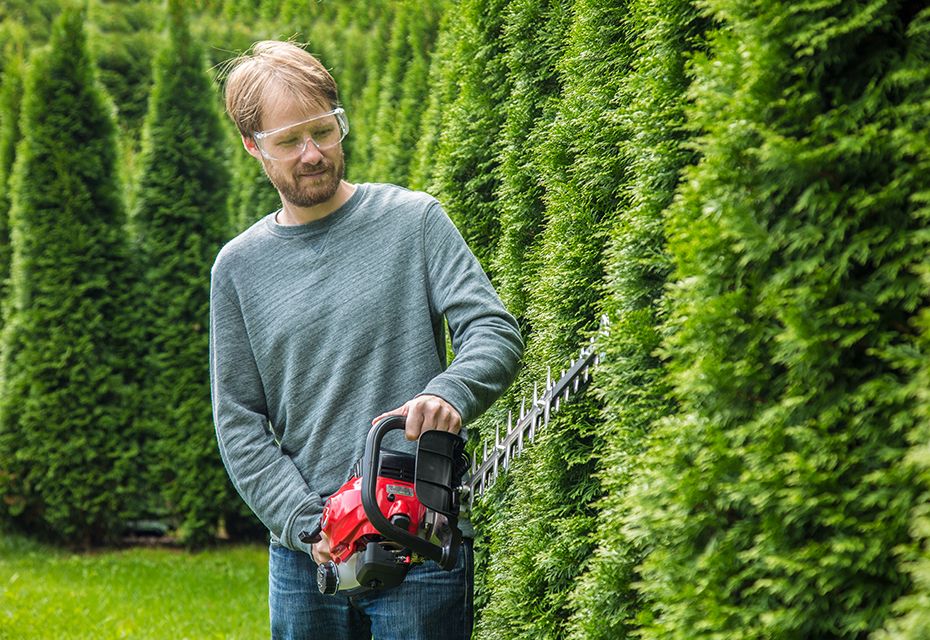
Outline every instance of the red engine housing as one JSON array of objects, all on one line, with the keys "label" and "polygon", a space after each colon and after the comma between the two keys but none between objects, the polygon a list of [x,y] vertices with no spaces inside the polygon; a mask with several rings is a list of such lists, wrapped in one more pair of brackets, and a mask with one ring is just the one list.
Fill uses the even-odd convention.
[{"label": "red engine housing", "polygon": [[[369,521],[363,507],[361,497],[361,478],[353,476],[342,487],[329,497],[324,508],[321,520],[321,529],[329,538],[332,560],[338,564],[343,563],[355,553],[363,549],[368,542],[384,538]],[[379,477],[377,481],[376,498],[379,509],[392,523],[394,516],[403,515],[409,520],[408,532],[413,535],[417,535],[426,515],[426,509],[416,497],[413,483],[401,480],[384,477]]]}]

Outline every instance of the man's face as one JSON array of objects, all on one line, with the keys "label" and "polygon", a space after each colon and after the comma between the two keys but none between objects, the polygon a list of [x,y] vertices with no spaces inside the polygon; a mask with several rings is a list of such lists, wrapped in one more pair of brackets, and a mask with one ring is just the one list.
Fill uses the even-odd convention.
[{"label": "man's face", "polygon": [[[266,174],[273,185],[288,202],[299,207],[310,207],[327,202],[334,196],[344,176],[344,156],[341,144],[320,151],[312,142],[307,144],[302,154],[294,160],[275,160],[264,157],[251,140],[246,140],[246,147],[251,154],[261,160]],[[327,113],[330,109],[320,105],[302,103],[287,95],[281,95],[267,104],[263,120],[263,130],[268,131],[283,128],[293,124],[302,122],[321,114]]]}]

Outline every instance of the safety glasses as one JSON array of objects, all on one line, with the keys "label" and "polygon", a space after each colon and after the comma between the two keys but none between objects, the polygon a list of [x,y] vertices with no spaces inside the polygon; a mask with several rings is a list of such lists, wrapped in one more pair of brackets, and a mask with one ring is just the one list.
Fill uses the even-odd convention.
[{"label": "safety glasses", "polygon": [[298,123],[271,130],[253,133],[252,137],[264,157],[274,160],[284,161],[297,159],[306,151],[307,145],[312,144],[321,151],[335,147],[346,137],[349,127],[345,112],[341,107]]}]

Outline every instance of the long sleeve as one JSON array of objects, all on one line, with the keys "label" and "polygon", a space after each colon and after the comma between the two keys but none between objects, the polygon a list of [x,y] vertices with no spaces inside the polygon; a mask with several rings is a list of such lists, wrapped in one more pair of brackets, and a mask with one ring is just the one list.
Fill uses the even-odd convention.
[{"label": "long sleeve", "polygon": [[435,312],[444,316],[448,323],[455,357],[446,370],[432,379],[423,392],[444,398],[457,409],[466,423],[480,415],[502,394],[515,377],[523,350],[523,343],[516,320],[508,313],[480,265],[459,232],[440,206],[436,204],[427,210],[423,239],[431,302]]},{"label": "long sleeve", "polygon": [[321,496],[309,487],[292,460],[279,447],[269,428],[268,409],[262,383],[248,337],[240,306],[233,296],[223,291],[214,271],[211,294],[210,371],[214,418],[220,454],[233,484],[243,499],[269,529],[288,548],[309,552],[309,546],[299,541],[297,534],[314,528],[322,511]]}]

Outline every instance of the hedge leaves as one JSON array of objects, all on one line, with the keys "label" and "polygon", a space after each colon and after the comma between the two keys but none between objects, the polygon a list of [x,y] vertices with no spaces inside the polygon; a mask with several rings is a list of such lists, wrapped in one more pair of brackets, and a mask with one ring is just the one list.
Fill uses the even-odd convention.
[{"label": "hedge leaves", "polygon": [[12,178],[10,221],[13,253],[10,297],[0,367],[4,391],[0,403],[0,486],[7,518],[42,536],[84,545],[112,539],[119,532],[122,517],[133,504],[141,483],[135,467],[140,445],[133,429],[131,371],[134,360],[129,318],[128,248],[124,231],[125,216],[116,171],[116,133],[111,113],[100,91],[86,43],[82,12],[66,9],[54,23],[49,47],[33,56],[24,82],[20,143]]}]

